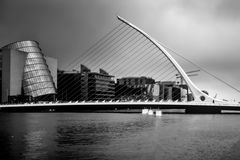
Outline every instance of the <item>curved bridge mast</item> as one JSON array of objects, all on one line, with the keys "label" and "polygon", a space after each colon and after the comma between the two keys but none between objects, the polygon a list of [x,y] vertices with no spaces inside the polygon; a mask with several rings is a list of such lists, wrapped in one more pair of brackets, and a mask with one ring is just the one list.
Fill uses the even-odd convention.
[{"label": "curved bridge mast", "polygon": [[215,100],[217,102],[222,102],[222,101],[209,96],[201,91],[190,79],[179,64],[176,61],[167,51],[168,50],[165,50],[163,46],[159,44],[159,43],[146,33],[140,29],[123,18],[119,16],[117,16],[118,20],[119,20],[132,28],[137,31],[150,41],[154,45],[166,56],[176,69],[183,78],[185,81],[188,87],[191,91],[193,95],[194,99],[194,101],[199,102],[213,102],[214,104]]}]

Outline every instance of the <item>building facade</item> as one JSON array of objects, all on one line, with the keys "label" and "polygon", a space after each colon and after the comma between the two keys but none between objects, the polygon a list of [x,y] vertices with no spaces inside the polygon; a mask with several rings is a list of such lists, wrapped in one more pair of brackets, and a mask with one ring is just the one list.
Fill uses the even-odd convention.
[{"label": "building facade", "polygon": [[139,87],[144,87],[149,84],[154,84],[155,82],[155,80],[151,78],[142,76],[143,77],[124,77],[120,79],[117,79],[117,83],[120,85],[128,85],[126,86],[136,88]]},{"label": "building facade", "polygon": [[58,74],[58,100],[67,101],[97,101],[97,100],[101,101],[106,100],[106,101],[111,100],[113,100],[115,96],[115,83],[112,76],[102,69],[100,69],[99,73],[95,72],[91,72],[91,70],[82,64],[80,67],[80,71],[59,71]]},{"label": "building facade", "polygon": [[57,96],[57,100],[62,101],[79,101],[81,97],[81,73],[76,71],[66,72],[68,71],[58,71],[58,79]]},{"label": "building facade", "polygon": [[[39,46],[38,42],[28,40],[30,41],[22,41],[9,44],[1,48],[1,73],[2,71],[1,78],[2,81],[1,86],[1,102],[5,103],[6,102],[10,102],[34,100],[49,100],[53,98],[56,93],[56,88],[55,84],[57,81],[57,60],[53,58],[44,56]],[[47,60],[50,62],[48,66]],[[49,65],[52,67],[50,71]]]},{"label": "building facade", "polygon": [[116,88],[115,93],[116,91],[116,99],[129,101],[130,100],[144,100],[142,101],[149,100],[154,100],[159,101],[163,100],[165,101],[170,100],[177,101],[175,100],[181,101],[182,92],[182,88],[178,85],[177,86],[175,81],[161,81],[155,82],[155,80],[151,78],[143,77],[125,77],[117,80]]},{"label": "building facade", "polygon": [[116,99],[125,100],[144,100],[151,99],[152,95],[153,84],[155,84],[155,80],[151,78],[142,76],[143,77],[124,77],[120,79],[117,79],[116,90],[115,89],[116,95]]},{"label": "building facade", "polygon": [[158,100],[163,100],[165,101],[170,100],[177,101],[175,100],[181,101],[182,91],[181,87],[178,84],[177,86],[175,81],[161,81],[163,82],[158,82],[154,85],[153,98],[153,99]]},{"label": "building facade", "polygon": [[115,97],[115,83],[113,79],[114,76],[110,75],[105,71],[102,69],[99,70],[99,73],[95,72],[91,72],[91,70],[86,67],[87,66],[81,65],[81,92],[82,90],[81,96],[81,100],[90,101],[94,101],[98,100],[100,101],[107,100],[105,101],[113,100]]}]

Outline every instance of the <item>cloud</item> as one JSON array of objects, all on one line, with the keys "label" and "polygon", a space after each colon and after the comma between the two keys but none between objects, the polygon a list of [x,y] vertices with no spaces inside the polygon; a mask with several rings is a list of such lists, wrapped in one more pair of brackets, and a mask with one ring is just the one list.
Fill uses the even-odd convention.
[{"label": "cloud", "polygon": [[240,1],[236,0],[222,0],[218,3],[216,8],[217,8],[215,13],[220,16],[232,19],[237,19],[235,18],[239,19],[240,17]]}]

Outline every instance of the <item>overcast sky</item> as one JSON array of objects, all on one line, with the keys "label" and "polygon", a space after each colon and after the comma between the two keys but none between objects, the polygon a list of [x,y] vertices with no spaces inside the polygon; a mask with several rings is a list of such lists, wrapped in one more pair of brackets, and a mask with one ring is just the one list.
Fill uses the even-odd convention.
[{"label": "overcast sky", "polygon": [[[45,55],[57,58],[59,63],[59,68],[63,69],[77,57],[86,50],[109,31],[118,23],[115,15],[120,15],[143,30],[156,39],[207,70],[240,89],[240,76],[239,72],[240,64],[239,62],[240,58],[240,1],[236,0],[142,0],[43,0],[0,0],[0,46],[2,46],[15,41],[32,39],[38,41]],[[193,77],[193,80],[199,88],[208,90],[213,97],[217,93],[219,98],[234,99],[240,101],[240,94],[226,88],[224,84],[218,82],[213,79],[208,79],[203,72],[197,77]],[[183,68],[192,69],[191,67],[183,67],[189,65],[182,62]]]}]

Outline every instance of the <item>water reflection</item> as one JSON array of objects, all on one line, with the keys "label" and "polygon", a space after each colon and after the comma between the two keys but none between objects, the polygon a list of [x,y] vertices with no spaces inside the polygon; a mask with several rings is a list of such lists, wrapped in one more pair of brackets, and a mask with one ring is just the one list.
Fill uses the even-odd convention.
[{"label": "water reflection", "polygon": [[31,131],[24,136],[25,147],[25,151],[23,155],[25,157],[23,158],[39,159],[43,157],[47,157],[47,149],[46,151],[47,144],[43,142],[44,138],[46,138],[46,136],[47,132],[43,130],[38,130],[40,131]]},{"label": "water reflection", "polygon": [[[154,119],[149,119],[149,121],[144,120],[142,116],[136,115],[132,117],[132,115],[116,114],[114,116],[110,114],[104,114],[104,117],[95,117],[95,114],[91,115],[91,114],[87,116],[94,116],[92,120],[87,119],[87,120],[83,117],[75,121],[68,120],[68,123],[65,122],[57,126],[57,136],[55,140],[59,149],[58,150],[57,155],[70,158],[75,157],[83,158],[98,159],[107,159],[109,154],[111,154],[118,150],[118,145],[122,142],[141,133],[143,130],[147,130],[150,126],[151,128],[154,121]],[[122,146],[123,148],[127,148],[127,146]],[[112,153],[109,152],[107,152],[112,149]],[[67,146],[68,150],[64,150]],[[80,152],[76,152],[77,149]]]},{"label": "water reflection", "polygon": [[161,117],[157,117],[138,114],[119,114],[87,113],[5,113],[0,115],[0,121],[1,125],[0,130],[0,153],[8,159],[110,159],[108,160],[117,159],[161,159],[163,160],[176,159],[238,159],[239,155],[240,141],[240,129],[239,116],[231,115],[164,115]]}]

